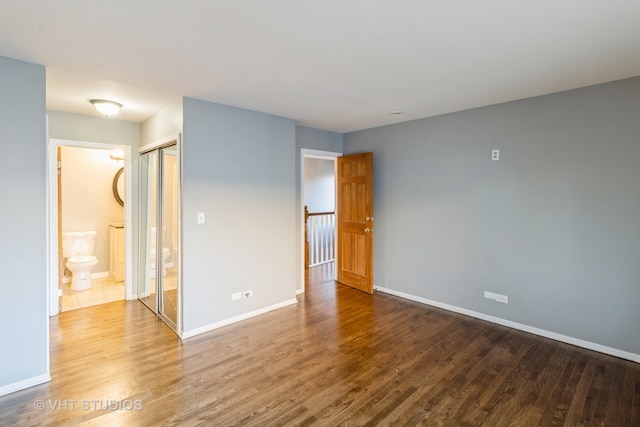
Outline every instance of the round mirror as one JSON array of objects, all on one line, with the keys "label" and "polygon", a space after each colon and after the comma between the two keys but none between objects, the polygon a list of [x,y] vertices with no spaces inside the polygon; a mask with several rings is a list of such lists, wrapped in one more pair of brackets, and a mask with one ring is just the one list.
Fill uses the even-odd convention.
[{"label": "round mirror", "polygon": [[123,174],[124,170],[124,167],[121,167],[116,173],[113,180],[112,188],[114,197],[118,203],[122,206],[124,206],[124,202],[122,197],[124,194],[124,178]]}]

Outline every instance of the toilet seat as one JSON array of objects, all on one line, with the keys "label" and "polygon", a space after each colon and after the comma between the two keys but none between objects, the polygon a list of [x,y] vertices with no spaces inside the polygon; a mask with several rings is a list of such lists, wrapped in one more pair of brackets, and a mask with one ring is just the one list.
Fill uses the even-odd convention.
[{"label": "toilet seat", "polygon": [[95,256],[89,255],[81,255],[79,256],[75,256],[68,258],[67,263],[68,264],[70,263],[76,265],[90,264],[96,262],[97,262],[97,258]]}]

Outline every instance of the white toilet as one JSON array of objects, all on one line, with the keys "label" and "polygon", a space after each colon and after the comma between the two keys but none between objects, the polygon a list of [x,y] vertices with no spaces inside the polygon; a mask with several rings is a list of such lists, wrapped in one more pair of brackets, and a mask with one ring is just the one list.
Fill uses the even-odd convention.
[{"label": "white toilet", "polygon": [[96,236],[96,231],[88,231],[84,232],[62,232],[62,249],[63,257],[67,258],[66,267],[72,273],[71,290],[83,290],[91,288],[92,284],[91,279],[91,270],[97,263],[96,257],[92,255],[94,251]]}]

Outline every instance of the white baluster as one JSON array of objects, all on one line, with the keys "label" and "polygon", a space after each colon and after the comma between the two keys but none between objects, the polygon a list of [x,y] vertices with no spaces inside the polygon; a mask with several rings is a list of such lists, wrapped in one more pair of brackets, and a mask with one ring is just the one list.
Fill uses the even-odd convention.
[{"label": "white baluster", "polygon": [[334,259],[335,236],[335,214],[331,214],[329,218],[330,222],[330,231],[329,252],[329,260],[333,261]]},{"label": "white baluster", "polygon": [[323,215],[315,215],[309,216],[308,225],[309,253],[309,265],[313,266],[335,261],[335,247],[336,241],[335,236],[336,228],[336,218],[334,213]]},{"label": "white baluster", "polygon": [[327,236],[328,231],[327,222],[327,215],[323,215],[323,259],[323,263],[327,263],[327,255],[326,250],[328,242],[327,241]]},{"label": "white baluster", "polygon": [[314,258],[314,264],[318,264],[319,260],[319,229],[318,224],[317,217],[314,217],[314,230],[315,234],[314,239],[315,243]]},{"label": "white baluster", "polygon": [[309,216],[307,223],[307,228],[308,226],[307,233],[308,242],[309,262],[309,266],[313,266],[313,247],[314,243],[313,236],[313,217]]}]

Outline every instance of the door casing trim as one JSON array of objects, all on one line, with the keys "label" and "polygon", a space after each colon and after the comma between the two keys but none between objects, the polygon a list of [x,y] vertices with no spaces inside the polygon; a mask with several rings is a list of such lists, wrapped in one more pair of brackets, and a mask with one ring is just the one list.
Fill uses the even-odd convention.
[{"label": "door casing trim", "polygon": [[47,152],[47,265],[47,318],[59,314],[58,299],[58,235],[57,170],[57,158],[56,151],[58,147],[72,147],[111,150],[119,149],[125,153],[124,166],[125,192],[124,218],[125,230],[125,300],[135,299],[133,292],[133,241],[132,237],[133,213],[132,177],[131,172],[131,147],[126,145],[111,144],[74,140],[52,139],[47,140],[48,147]]},{"label": "door casing trim", "polygon": [[[298,209],[300,217],[301,224],[299,232],[301,233],[301,243],[300,250],[301,256],[300,260],[302,261],[298,288],[296,290],[296,295],[304,293],[305,285],[305,270],[304,266],[305,246],[305,242],[304,237],[305,233],[304,202],[304,158],[314,158],[334,161],[334,178],[337,173],[337,158],[344,154],[340,152],[325,151],[301,148],[300,163],[300,205]],[[335,210],[337,208],[336,204],[337,202],[337,186],[334,190],[335,203],[334,201]],[[334,239],[335,244],[337,245],[337,239]],[[337,270],[335,270],[333,275],[337,274]],[[334,253],[337,253],[336,248],[334,248]]]}]

